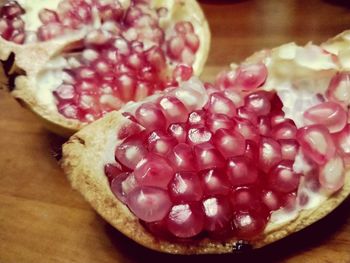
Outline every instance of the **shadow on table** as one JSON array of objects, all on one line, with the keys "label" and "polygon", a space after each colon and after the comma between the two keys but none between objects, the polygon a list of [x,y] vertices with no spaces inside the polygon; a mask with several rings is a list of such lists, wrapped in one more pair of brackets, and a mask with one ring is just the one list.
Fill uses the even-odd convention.
[{"label": "shadow on table", "polygon": [[350,218],[350,200],[349,198],[329,215],[311,226],[280,241],[272,244],[264,248],[246,253],[241,253],[221,255],[208,255],[188,256],[170,255],[152,251],[143,247],[128,239],[110,225],[106,225],[106,233],[115,247],[115,249],[131,262],[158,262],[175,263],[212,262],[218,262],[222,263],[231,262],[261,262],[261,258],[266,262],[281,262],[289,256],[304,252],[328,242],[336,232],[342,228]]},{"label": "shadow on table", "polygon": [[349,8],[350,10],[350,1],[348,0],[322,0],[325,2],[332,5],[343,6],[341,7]]}]

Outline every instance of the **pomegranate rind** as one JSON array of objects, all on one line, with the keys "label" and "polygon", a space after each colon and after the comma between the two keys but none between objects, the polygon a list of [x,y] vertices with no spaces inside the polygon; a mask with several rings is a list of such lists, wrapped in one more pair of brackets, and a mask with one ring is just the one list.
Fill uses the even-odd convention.
[{"label": "pomegranate rind", "polygon": [[[0,38],[0,60],[6,62],[12,53],[16,55],[10,71],[18,76],[15,81],[15,88],[11,93],[22,105],[29,109],[42,120],[45,127],[55,133],[68,137],[86,125],[87,124],[76,120],[66,118],[58,112],[55,106],[44,102],[36,96],[39,91],[37,81],[38,76],[44,69],[49,60],[70,44],[83,38],[86,33],[83,30],[79,31],[75,31],[62,37],[43,42],[20,45],[14,43]],[[155,8],[162,7],[167,7],[169,11],[166,17],[160,19],[160,25],[163,29],[169,27],[181,20],[187,20],[192,22],[194,29],[200,40],[201,45],[196,53],[193,68],[194,75],[200,75],[208,56],[211,38],[209,26],[205,16],[200,6],[196,0],[170,0],[168,1],[150,0],[150,6]],[[0,87],[6,87],[7,81],[8,80],[1,64],[2,69],[0,71]]]},{"label": "pomegranate rind", "polygon": [[[123,125],[129,121],[118,112],[111,112],[101,119],[85,127],[70,138],[68,142],[63,146],[63,153],[62,166],[73,188],[79,191],[92,206],[101,216],[122,233],[141,245],[154,250],[174,254],[211,254],[232,253],[235,249],[235,245],[239,240],[234,238],[225,240],[221,240],[205,238],[199,241],[191,243],[175,243],[162,239],[156,237],[146,230],[140,223],[138,218],[122,203],[115,197],[110,188],[108,180],[104,172],[104,167],[107,156],[112,155],[117,143],[115,136]],[[345,177],[346,177],[345,183],[341,190],[330,196],[318,207],[299,211],[298,215],[290,221],[280,224],[276,224],[269,222],[263,234],[250,241],[253,248],[259,248],[281,239],[310,225],[325,216],[337,207],[350,193],[350,168],[348,167]]]}]

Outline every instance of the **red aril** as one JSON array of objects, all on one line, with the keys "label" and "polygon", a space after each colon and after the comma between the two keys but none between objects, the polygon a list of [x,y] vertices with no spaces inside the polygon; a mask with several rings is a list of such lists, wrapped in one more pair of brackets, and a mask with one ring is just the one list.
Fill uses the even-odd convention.
[{"label": "red aril", "polygon": [[294,139],[296,138],[297,131],[297,127],[294,125],[286,121],[279,124],[275,125],[271,132],[271,136],[275,139],[277,140]]},{"label": "red aril", "polygon": [[176,171],[195,171],[196,169],[196,162],[192,148],[192,147],[184,143],[180,143],[174,147],[172,153],[171,151],[168,157],[169,161]]},{"label": "red aril", "polygon": [[244,137],[240,134],[234,131],[235,130],[223,129],[218,129],[214,135],[213,139],[213,143],[215,147],[219,150],[223,157],[227,158],[244,154],[246,146]]},{"label": "red aril", "polygon": [[216,168],[224,167],[225,165],[225,161],[221,154],[220,153],[214,146],[209,143],[203,143],[194,146],[194,150],[196,162],[196,164],[199,170],[202,170]]},{"label": "red aril", "polygon": [[252,184],[256,182],[258,178],[258,171],[254,164],[248,159],[247,158],[238,156],[239,157],[233,157],[228,159],[226,170],[227,171],[227,175],[231,183],[234,187],[245,185]]},{"label": "red aril", "polygon": [[197,126],[193,127],[188,130],[187,141],[190,145],[195,145],[203,143],[210,142],[212,139],[212,134],[210,130],[203,126]]},{"label": "red aril", "polygon": [[170,124],[167,130],[169,135],[173,137],[175,139],[180,143],[184,143],[186,141],[187,135],[186,124],[184,123],[172,123],[174,124]]},{"label": "red aril", "polygon": [[320,170],[319,179],[321,186],[332,193],[337,191],[338,190],[344,185],[345,175],[345,167],[342,158],[336,155],[331,159],[326,162],[321,168]]},{"label": "red aril", "polygon": [[257,121],[257,125],[260,135],[265,136],[269,136],[271,131],[271,122],[269,117],[267,116],[260,116]]},{"label": "red aril", "polygon": [[212,133],[215,133],[217,130],[222,129],[227,129],[231,130],[234,129],[235,123],[227,115],[221,114],[211,114],[207,117],[206,124],[207,126]]},{"label": "red aril", "polygon": [[137,122],[148,130],[161,129],[161,130],[165,128],[166,126],[166,119],[159,107],[152,103],[144,103],[136,110],[135,115]]},{"label": "red aril", "polygon": [[166,219],[168,229],[174,236],[182,238],[187,238],[195,236],[200,233],[203,229],[204,225],[204,215],[203,211],[201,207],[198,203],[186,203],[182,204],[174,205],[171,209]]},{"label": "red aril", "polygon": [[172,204],[168,194],[165,190],[157,188],[144,186],[145,187],[137,187],[127,195],[127,204],[131,211],[140,219],[146,222],[153,222],[161,220],[167,215],[170,209]]},{"label": "red aril", "polygon": [[244,102],[245,100],[245,106],[248,110],[253,112],[258,116],[264,116],[268,114],[270,112],[271,108],[271,104],[268,97],[266,93],[262,91],[257,91],[246,96]]},{"label": "red aril", "polygon": [[177,143],[176,139],[168,135],[160,130],[156,130],[152,132],[151,132],[148,138],[148,150],[157,154],[165,156],[170,152],[171,152]]},{"label": "red aril", "polygon": [[334,138],[338,153],[342,157],[346,164],[350,164],[350,124],[347,124],[343,130],[339,132],[334,134],[333,137]]},{"label": "red aril", "polygon": [[293,139],[285,139],[281,140],[278,140],[279,145],[280,143],[281,149],[282,159],[287,160],[295,160],[295,158],[297,154],[299,149],[299,145],[297,141]]},{"label": "red aril", "polygon": [[206,121],[206,112],[203,110],[198,110],[190,113],[188,119],[188,124],[192,126],[197,126],[205,125]]},{"label": "red aril", "polygon": [[199,176],[194,172],[177,172],[174,176],[170,182],[168,187],[170,196],[173,202],[176,203],[196,201],[200,201],[202,199],[203,193]]},{"label": "red aril", "polygon": [[263,137],[260,142],[259,147],[259,168],[266,173],[275,165],[282,159],[281,147],[279,143],[275,140],[271,138],[265,137]]},{"label": "red aril", "polygon": [[226,173],[225,170],[221,169],[208,169],[210,170],[205,170],[200,172],[200,177],[202,181],[202,184],[205,196],[223,195],[227,195],[230,191],[231,186]]},{"label": "red aril", "polygon": [[241,65],[237,70],[234,83],[235,88],[245,90],[253,90],[261,86],[262,86],[266,79],[268,74],[266,66],[262,63],[257,63],[259,64],[251,64]]},{"label": "red aril", "polygon": [[204,224],[204,228],[208,231],[214,232],[218,232],[223,229],[227,228],[230,225],[232,216],[233,216],[232,209],[230,203],[226,197],[220,196],[215,197],[210,197],[202,201],[203,205],[205,217]]},{"label": "red aril", "polygon": [[112,179],[118,176],[122,173],[122,168],[120,164],[106,164],[104,167],[104,171],[109,181],[110,183]]},{"label": "red aril", "polygon": [[270,190],[266,190],[262,192],[262,201],[267,208],[271,211],[274,211],[279,209],[282,205],[281,201],[280,200],[280,196],[275,192]]},{"label": "red aril", "polygon": [[347,113],[342,106],[334,102],[328,101],[319,104],[308,109],[304,114],[304,119],[307,124],[319,124],[327,127],[330,132],[333,133],[341,131],[345,126],[347,122]]},{"label": "red aril", "polygon": [[210,95],[207,107],[208,112],[215,114],[223,114],[229,117],[232,117],[236,115],[236,109],[234,103],[223,94],[224,93],[219,92],[215,92]]},{"label": "red aril", "polygon": [[252,124],[256,125],[258,123],[258,119],[256,113],[247,109],[246,107],[240,107],[238,108],[237,109],[237,116],[243,119],[245,119],[249,120]]},{"label": "red aril", "polygon": [[251,209],[258,209],[261,205],[261,200],[259,199],[260,193],[261,195],[260,190],[253,186],[251,187],[243,186],[245,187],[241,187],[235,188],[232,192],[230,196],[230,200],[233,208],[236,211],[248,211]]},{"label": "red aril", "polygon": [[239,211],[235,213],[234,214],[233,221],[235,226],[236,232],[237,237],[245,239],[250,239],[260,234],[264,229],[267,223],[268,219],[268,218],[265,214],[258,211],[251,210],[249,211]]},{"label": "red aril", "polygon": [[126,203],[127,198],[130,192],[135,189],[138,185],[133,174],[126,172],[127,173],[122,173],[112,179],[111,184],[110,182],[112,192],[121,202]]},{"label": "red aril", "polygon": [[248,120],[236,117],[234,120],[235,120],[235,131],[241,134],[247,140],[251,140],[257,142],[259,141],[259,132],[256,126],[255,126],[249,121]]},{"label": "red aril", "polygon": [[267,175],[267,179],[269,188],[275,191],[283,193],[287,193],[291,192],[296,191],[299,184],[300,178],[300,174],[297,173],[293,171],[293,163],[295,162],[288,160],[283,160],[271,169]]},{"label": "red aril", "polygon": [[305,154],[315,162],[320,165],[324,164],[334,156],[336,149],[334,143],[330,134],[327,128],[321,125],[310,125],[299,129],[297,133],[297,139],[299,143],[301,148]]},{"label": "red aril", "polygon": [[327,97],[332,101],[339,103],[347,107],[350,103],[350,77],[349,72],[341,72],[339,73],[338,73],[332,78],[328,87],[327,93]]},{"label": "red aril", "polygon": [[175,97],[169,96],[164,96],[160,99],[159,104],[168,122],[169,123],[184,122],[187,120],[188,112],[185,106],[180,100]]},{"label": "red aril", "polygon": [[171,180],[174,174],[174,170],[169,163],[168,160],[161,156],[153,153],[148,153],[137,165],[134,171],[134,174],[137,181],[141,186],[152,186],[166,189],[170,180]]}]

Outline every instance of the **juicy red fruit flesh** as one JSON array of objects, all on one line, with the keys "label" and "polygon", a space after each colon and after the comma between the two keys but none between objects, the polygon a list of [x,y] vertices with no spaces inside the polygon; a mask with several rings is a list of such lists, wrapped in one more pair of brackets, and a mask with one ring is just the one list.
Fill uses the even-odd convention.
[{"label": "juicy red fruit flesh", "polygon": [[[206,84],[208,94],[206,102],[190,99],[187,94],[196,94],[188,89],[186,97],[182,92],[186,87],[180,87],[181,92],[171,92],[156,99],[157,103],[152,106],[158,117],[144,120],[138,118],[139,111],[148,106],[150,102],[139,105],[133,112],[136,118],[128,117],[144,128],[139,137],[157,138],[172,142],[163,144],[163,148],[167,150],[165,155],[154,147],[149,147],[149,138],[144,147],[148,151],[135,169],[127,170],[135,176],[136,186],[122,174],[121,179],[124,183],[116,195],[124,197],[126,192],[132,195],[135,187],[152,187],[166,191],[172,206],[161,219],[145,223],[158,226],[148,228],[154,235],[175,240],[193,240],[203,236],[222,239],[229,238],[252,239],[262,234],[273,212],[280,209],[286,212],[291,211],[298,206],[307,204],[309,196],[300,186],[300,182],[305,182],[305,187],[314,192],[323,189],[332,193],[340,189],[344,182],[344,173],[350,135],[348,124],[340,132],[331,134],[324,123],[297,128],[293,120],[285,118],[280,101],[275,92],[255,91],[242,96],[241,101],[245,104],[237,107],[229,93],[212,90],[217,87]],[[310,166],[313,172],[300,172],[300,158]],[[127,138],[121,145],[129,143]],[[115,173],[122,173],[117,168]],[[310,184],[310,173],[313,179]],[[169,112],[170,107],[175,110]]]}]

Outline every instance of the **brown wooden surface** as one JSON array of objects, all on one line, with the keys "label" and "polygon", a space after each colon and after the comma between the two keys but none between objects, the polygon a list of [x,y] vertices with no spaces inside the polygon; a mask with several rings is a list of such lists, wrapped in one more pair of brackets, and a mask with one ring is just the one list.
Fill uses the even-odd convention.
[{"label": "brown wooden surface", "polygon": [[[0,90],[0,263],[61,262],[201,262],[350,262],[350,200],[345,201],[336,211],[323,220],[303,231],[284,240],[253,253],[237,255],[184,257],[165,255],[147,250],[130,241],[112,228],[94,212],[78,193],[72,190],[54,157],[55,150],[64,140],[45,130],[33,115],[19,106],[6,92]],[[210,80],[218,70],[226,66],[233,61],[239,61],[259,49],[272,47],[286,42],[295,41],[301,45],[312,39],[316,44],[346,29],[350,29],[350,1],[303,0],[280,0],[232,1],[207,0],[201,2],[210,24],[212,32],[212,47],[207,66],[202,79]]]}]

